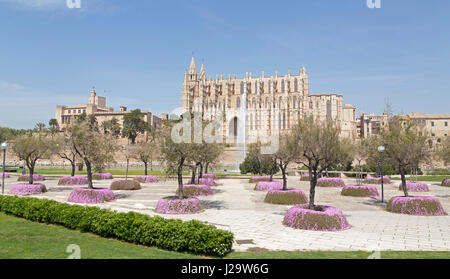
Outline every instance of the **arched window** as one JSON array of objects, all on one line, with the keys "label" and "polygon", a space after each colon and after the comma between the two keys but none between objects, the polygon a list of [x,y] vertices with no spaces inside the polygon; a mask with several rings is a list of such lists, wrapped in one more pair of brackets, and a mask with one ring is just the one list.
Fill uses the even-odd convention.
[{"label": "arched window", "polygon": [[294,92],[298,92],[298,82],[297,78],[295,78],[294,83]]},{"label": "arched window", "polygon": [[250,130],[253,130],[253,116],[254,115],[250,114]]},{"label": "arched window", "polygon": [[281,130],[281,116],[282,115],[278,114],[278,129]]},{"label": "arched window", "polygon": [[281,87],[281,92],[284,93],[285,93],[285,88],[286,90],[285,86],[286,88],[285,82],[286,81],[282,80]]},{"label": "arched window", "polygon": [[240,108],[241,105],[240,98],[237,98],[237,103],[236,101],[237,106],[236,104],[237,108]]},{"label": "arched window", "polygon": [[293,109],[296,109],[296,105],[297,99],[296,97],[293,97]]},{"label": "arched window", "polygon": [[258,91],[260,91],[259,84],[260,83],[256,81],[255,84],[255,93],[257,94],[261,93]]},{"label": "arched window", "polygon": [[282,104],[282,97],[279,97],[279,104],[278,106],[281,110]]},{"label": "arched window", "polygon": [[244,82],[241,82],[240,85],[240,93],[243,94],[244,94],[245,87],[244,86]]},{"label": "arched window", "polygon": [[268,92],[271,94],[273,92],[272,83],[269,79],[268,84]]},{"label": "arched window", "polygon": [[328,100],[326,106],[326,114],[327,118],[331,118],[332,116],[331,102],[332,101]]},{"label": "arched window", "polygon": [[266,109],[269,108],[269,102],[267,97],[266,96],[265,103],[265,107]]},{"label": "arched window", "polygon": [[283,129],[286,129],[286,116],[284,112],[283,115]]}]

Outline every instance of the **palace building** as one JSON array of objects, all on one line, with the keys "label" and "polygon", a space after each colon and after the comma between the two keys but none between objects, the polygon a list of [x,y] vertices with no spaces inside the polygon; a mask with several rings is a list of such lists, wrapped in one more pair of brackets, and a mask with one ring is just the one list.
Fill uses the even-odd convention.
[{"label": "palace building", "polygon": [[356,107],[349,105],[344,105],[342,95],[336,94],[320,94],[310,95],[308,74],[304,67],[300,68],[298,74],[288,71],[287,75],[279,75],[277,71],[274,76],[266,76],[263,71],[260,76],[254,76],[250,73],[246,73],[244,78],[238,78],[235,74],[225,77],[216,75],[215,79],[208,77],[203,63],[198,73],[194,58],[192,57],[189,69],[185,71],[185,75],[182,87],[181,98],[181,106],[184,111],[195,112],[202,112],[204,120],[216,120],[220,114],[222,124],[223,134],[227,139],[239,137],[239,132],[244,133],[245,142],[256,142],[260,137],[269,136],[275,132],[282,133],[289,130],[297,123],[300,118],[313,117],[319,120],[330,118],[338,122],[342,129],[342,136],[353,139],[357,138],[356,125]]}]

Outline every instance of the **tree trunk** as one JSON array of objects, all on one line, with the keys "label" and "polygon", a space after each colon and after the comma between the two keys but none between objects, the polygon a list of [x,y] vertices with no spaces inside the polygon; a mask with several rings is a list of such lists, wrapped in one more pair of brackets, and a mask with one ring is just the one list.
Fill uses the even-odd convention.
[{"label": "tree trunk", "polygon": [[287,182],[286,171],[287,165],[283,166],[282,162],[281,164],[280,162],[280,168],[282,172],[283,180],[283,191],[286,191],[287,189]]},{"label": "tree trunk", "polygon": [[203,172],[203,165],[201,162],[200,164],[199,179],[202,178]]},{"label": "tree trunk", "polygon": [[77,162],[73,161],[71,163],[71,169],[72,167],[71,172],[71,176],[73,177],[75,176],[76,168],[76,163]]},{"label": "tree trunk", "polygon": [[315,204],[314,206],[315,198],[315,189],[317,182],[317,177],[316,170],[313,171],[310,167],[309,169],[310,181],[310,196],[309,205],[309,209],[314,210],[315,210]]},{"label": "tree trunk", "polygon": [[208,174],[208,170],[209,166],[210,163],[208,163],[210,162],[206,163],[205,168],[205,173]]},{"label": "tree trunk", "polygon": [[128,175],[129,165],[129,159],[127,159],[126,174],[126,181],[128,179]]},{"label": "tree trunk", "polygon": [[144,162],[145,170],[145,176],[149,175],[148,174],[148,163],[146,162]]},{"label": "tree trunk", "polygon": [[408,194],[406,183],[405,170],[404,172],[403,168],[400,168],[401,179],[402,183],[402,187],[405,197],[406,197],[410,196]]},{"label": "tree trunk", "polygon": [[92,172],[91,163],[86,159],[84,159],[86,167],[87,175],[88,185],[88,189],[94,189],[92,179]]},{"label": "tree trunk", "polygon": [[192,167],[191,178],[191,184],[195,184],[195,180],[197,165],[193,168]]},{"label": "tree trunk", "polygon": [[179,195],[179,199],[182,199],[183,197],[183,181],[182,172],[185,159],[186,158],[182,158],[179,163],[177,174],[178,176],[178,181]]},{"label": "tree trunk", "polygon": [[29,184],[31,184],[31,186],[34,182],[33,178],[34,170],[34,164],[30,164],[29,169]]}]

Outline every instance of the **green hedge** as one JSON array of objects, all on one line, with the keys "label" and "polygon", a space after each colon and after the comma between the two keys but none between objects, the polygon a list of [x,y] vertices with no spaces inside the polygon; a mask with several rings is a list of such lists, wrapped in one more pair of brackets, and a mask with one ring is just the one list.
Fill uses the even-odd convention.
[{"label": "green hedge", "polygon": [[223,257],[231,251],[234,237],[232,233],[217,229],[213,226],[194,220],[186,222],[174,219],[165,219],[159,216],[153,217],[135,212],[119,213],[96,207],[88,207],[67,204],[45,199],[25,198],[10,196],[0,196],[0,211],[36,222],[61,225],[67,228],[93,233],[103,237],[110,237],[141,245],[152,246],[168,250]]}]

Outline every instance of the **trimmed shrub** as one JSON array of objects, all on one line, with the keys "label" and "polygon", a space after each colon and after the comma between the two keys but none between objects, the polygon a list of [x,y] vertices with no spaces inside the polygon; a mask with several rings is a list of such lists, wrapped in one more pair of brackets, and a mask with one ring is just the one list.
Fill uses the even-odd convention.
[{"label": "trimmed shrub", "polygon": [[443,186],[450,187],[450,179],[444,179],[442,182],[441,186]]},{"label": "trimmed shrub", "polygon": [[400,196],[402,197],[393,197],[388,203],[386,208],[388,212],[404,214],[410,215],[427,216],[442,216],[447,215],[442,206],[440,202],[437,198],[429,196],[406,197]]},{"label": "trimmed shrub", "polygon": [[384,176],[383,179],[381,177],[378,177],[376,178],[369,175],[365,178],[364,183],[371,184],[381,184],[381,181],[383,180],[383,184],[391,184],[391,181],[389,177],[388,176]]},{"label": "trimmed shrub", "polygon": [[135,212],[119,213],[104,209],[67,204],[45,199],[27,198],[8,196],[0,196],[0,211],[9,214],[32,221],[50,224],[61,225],[67,228],[90,232],[103,237],[115,238],[132,243],[174,251],[222,257],[231,252],[234,237],[232,233],[217,229],[213,226],[196,220],[185,222],[173,219],[167,219],[157,216],[153,217]]},{"label": "trimmed shrub", "polygon": [[[429,189],[427,184],[426,183],[418,182],[406,182],[407,191],[412,192],[429,192]],[[402,183],[400,183],[399,186],[399,190],[403,190]]]},{"label": "trimmed shrub", "polygon": [[279,181],[275,181],[269,182],[265,181],[261,181],[257,183],[254,189],[254,190],[259,191],[277,190],[281,190],[283,187],[283,183]]},{"label": "trimmed shrub", "polygon": [[200,200],[194,197],[187,197],[181,200],[177,195],[172,197],[166,197],[158,201],[156,208],[156,213],[167,214],[192,214],[200,212],[203,210],[200,204]]},{"label": "trimmed shrub", "polygon": [[256,183],[262,181],[268,181],[266,182],[270,181],[270,176],[252,176],[249,181],[249,183]]},{"label": "trimmed shrub", "polygon": [[[26,175],[21,175],[18,177],[18,181],[21,182],[28,182],[29,180],[30,175],[28,174],[24,174]],[[45,179],[46,178],[42,175],[37,174],[33,174],[33,182],[36,181],[44,181]]]},{"label": "trimmed shrub", "polygon": [[142,183],[157,183],[159,181],[157,177],[158,176],[150,175],[137,175],[139,176],[135,176],[134,180],[139,182]]},{"label": "trimmed shrub", "polygon": [[113,177],[111,173],[95,173],[92,175],[92,179],[95,180],[104,180],[113,179]]},{"label": "trimmed shrub", "polygon": [[317,186],[322,187],[344,187],[345,185],[343,179],[339,178],[319,178],[317,181]]},{"label": "trimmed shrub", "polygon": [[264,202],[274,204],[287,205],[304,204],[308,202],[308,200],[305,194],[302,190],[292,189],[290,189],[285,191],[281,190],[269,190],[269,191],[266,196]]},{"label": "trimmed shrub", "polygon": [[9,178],[10,177],[9,173],[5,172],[4,172],[0,174],[0,179],[2,177]]},{"label": "trimmed shrub", "polygon": [[344,186],[344,187],[341,192],[342,197],[343,196],[362,197],[378,197],[379,195],[378,191],[376,187],[372,185],[347,185],[349,186]]},{"label": "trimmed shrub", "polygon": [[130,180],[114,180],[110,186],[110,190],[138,190],[142,189],[140,184],[138,181]]},{"label": "trimmed shrub", "polygon": [[88,184],[87,177],[81,176],[65,176],[59,179],[58,185],[71,186],[86,185]]},{"label": "trimmed shrub", "polygon": [[41,184],[15,184],[11,189],[9,193],[12,195],[23,196],[33,195],[37,194],[41,194],[47,192],[45,185]]},{"label": "trimmed shrub", "polygon": [[77,188],[72,191],[69,196],[68,201],[73,203],[90,204],[95,204],[107,202],[114,201],[115,199],[114,193],[110,189],[102,188],[89,189],[87,188]]},{"label": "trimmed shrub", "polygon": [[328,206],[316,206],[316,210],[310,210],[308,204],[300,204],[302,205],[297,205],[289,209],[284,217],[283,224],[290,227],[297,229],[319,231],[339,231],[349,229],[352,227],[348,222],[342,211],[337,208]]},{"label": "trimmed shrub", "polygon": [[[210,186],[206,185],[188,184],[184,185],[183,186],[183,195],[190,197],[201,196],[208,196],[213,195],[213,192]],[[179,194],[179,190],[177,188],[176,194]]]}]

